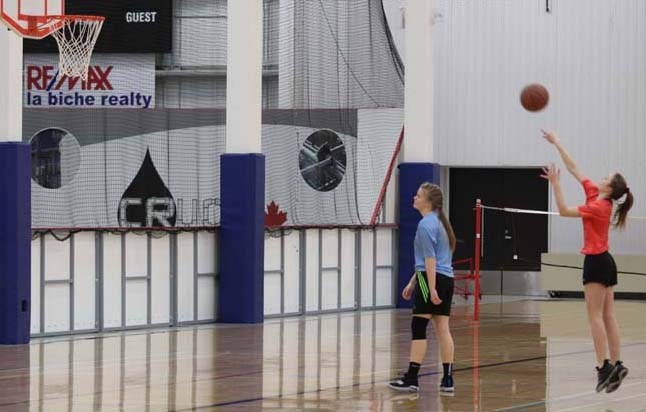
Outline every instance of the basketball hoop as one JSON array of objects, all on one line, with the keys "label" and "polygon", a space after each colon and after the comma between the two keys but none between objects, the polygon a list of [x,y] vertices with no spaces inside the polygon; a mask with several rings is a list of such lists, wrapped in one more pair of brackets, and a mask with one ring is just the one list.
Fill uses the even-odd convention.
[{"label": "basketball hoop", "polygon": [[59,74],[71,77],[80,77],[83,81],[87,80],[91,55],[102,27],[105,17],[101,16],[75,15],[65,15],[65,0],[0,0],[0,22],[6,25],[21,37],[39,40],[53,34],[59,49]]},{"label": "basketball hoop", "polygon": [[87,80],[89,66],[92,53],[99,34],[101,30],[105,17],[99,16],[73,15],[63,15],[59,16],[49,16],[60,25],[59,29],[51,33],[58,45],[59,51],[59,74],[71,77],[79,77],[83,80]]}]

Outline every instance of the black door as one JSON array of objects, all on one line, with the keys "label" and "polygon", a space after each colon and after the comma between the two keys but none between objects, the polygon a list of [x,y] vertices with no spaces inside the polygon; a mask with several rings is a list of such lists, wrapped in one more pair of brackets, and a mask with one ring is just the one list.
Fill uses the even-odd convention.
[{"label": "black door", "polygon": [[[484,205],[489,206],[539,210],[547,210],[549,201],[547,180],[540,178],[541,169],[537,168],[503,169],[451,168],[450,173],[450,218],[458,240],[455,256],[456,259],[474,256],[475,220],[474,210],[476,199],[481,199]],[[499,270],[536,271],[540,270],[540,254],[547,251],[548,219],[547,215],[510,213],[488,210],[483,210],[483,237],[481,259],[481,270]]]}]

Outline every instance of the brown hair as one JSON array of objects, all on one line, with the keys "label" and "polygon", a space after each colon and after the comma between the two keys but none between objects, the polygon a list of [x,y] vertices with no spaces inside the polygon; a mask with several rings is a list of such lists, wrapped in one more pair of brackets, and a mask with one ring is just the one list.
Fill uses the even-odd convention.
[{"label": "brown hair", "polygon": [[443,225],[448,236],[451,251],[454,252],[456,245],[456,237],[453,228],[445,214],[443,208],[443,193],[439,186],[426,182],[419,187],[426,193],[426,198],[432,205],[433,209],[438,211],[439,218]]},{"label": "brown hair", "polygon": [[609,185],[612,190],[610,197],[611,199],[616,201],[625,195],[626,196],[624,201],[620,203],[618,201],[618,206],[613,217],[613,224],[615,228],[621,229],[625,228],[628,211],[631,209],[634,199],[623,175],[616,173],[610,181]]}]

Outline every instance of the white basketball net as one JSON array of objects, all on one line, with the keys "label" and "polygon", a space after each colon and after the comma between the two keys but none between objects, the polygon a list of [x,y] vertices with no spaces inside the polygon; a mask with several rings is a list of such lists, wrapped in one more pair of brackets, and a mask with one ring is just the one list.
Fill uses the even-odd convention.
[{"label": "white basketball net", "polygon": [[59,74],[71,77],[79,77],[83,80],[87,80],[89,66],[93,50],[104,21],[104,17],[92,16],[79,16],[69,15],[61,17],[62,27],[58,30],[52,33],[58,45],[59,51]]}]

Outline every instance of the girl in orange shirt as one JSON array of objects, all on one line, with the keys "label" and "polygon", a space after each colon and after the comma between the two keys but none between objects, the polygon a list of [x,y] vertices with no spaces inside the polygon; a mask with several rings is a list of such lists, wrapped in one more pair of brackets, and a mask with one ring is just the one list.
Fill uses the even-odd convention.
[{"label": "girl in orange shirt", "polygon": [[[584,232],[584,245],[581,251],[585,256],[583,272],[584,296],[598,364],[596,369],[598,375],[597,392],[604,390],[608,393],[616,391],[629,371],[620,361],[620,337],[618,325],[614,313],[614,287],[617,283],[617,269],[614,260],[608,251],[608,233],[610,225],[620,229],[625,227],[627,215],[633,203],[633,196],[630,192],[625,179],[620,173],[614,173],[609,175],[596,185],[581,172],[560,142],[555,133],[542,131],[543,137],[557,149],[568,171],[582,184],[586,197],[586,204],[576,207],[567,207],[560,185],[560,171],[553,164],[543,170],[543,177],[552,184],[560,215],[566,217],[582,217]],[[613,201],[618,205],[613,217]],[[605,356],[609,348],[610,360]]]}]

